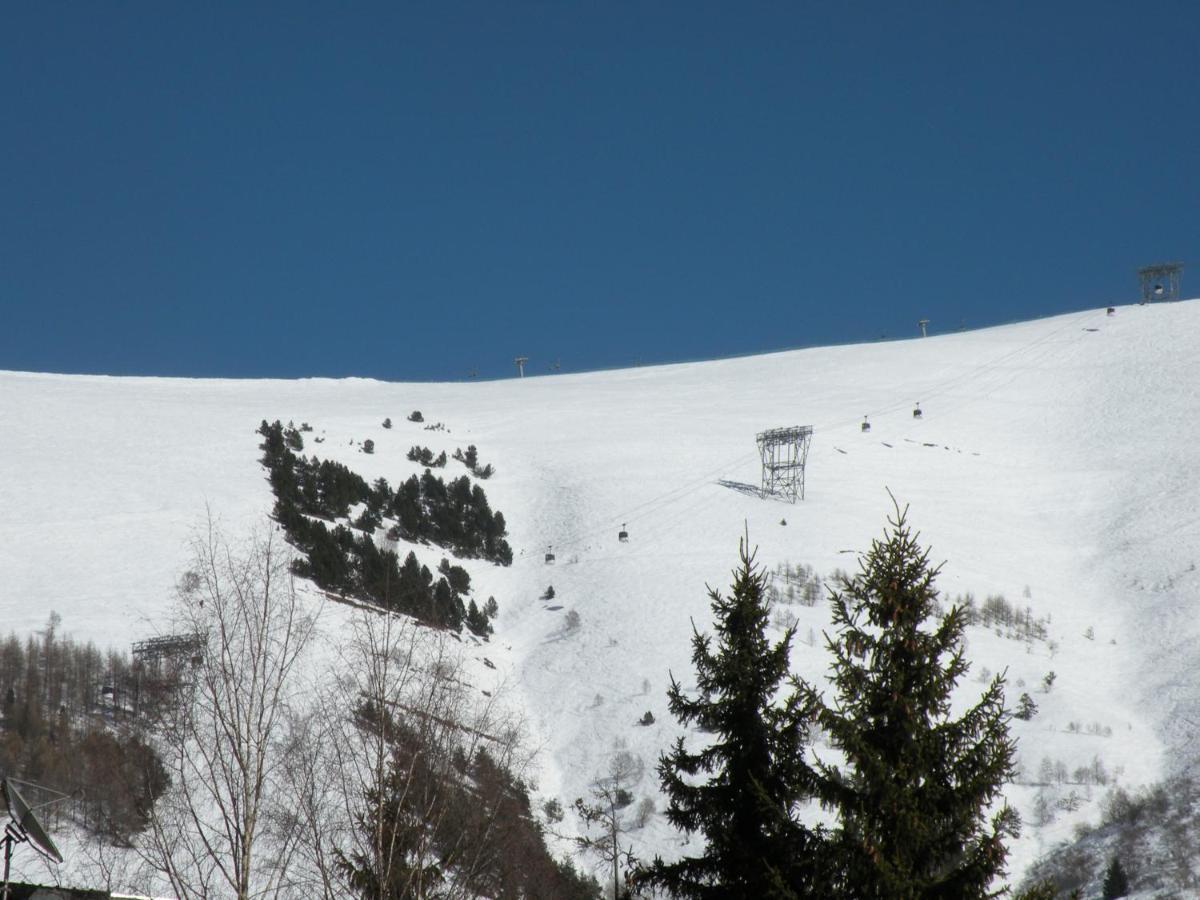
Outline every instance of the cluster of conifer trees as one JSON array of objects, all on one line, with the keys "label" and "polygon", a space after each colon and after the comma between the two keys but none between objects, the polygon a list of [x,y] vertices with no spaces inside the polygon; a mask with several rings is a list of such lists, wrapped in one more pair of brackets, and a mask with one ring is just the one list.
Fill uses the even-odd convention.
[{"label": "cluster of conifer trees", "polygon": [[[833,703],[788,672],[793,628],[777,644],[768,642],[767,578],[744,544],[730,595],[711,593],[716,635],[694,634],[695,695],[672,680],[668,707],[681,723],[697,727],[709,737],[702,749],[692,750],[682,737],[660,758],[659,773],[672,826],[704,842],[702,852],[670,861],[656,859],[631,871],[630,896],[652,889],[685,898],[981,898],[995,896],[995,881],[1004,874],[1006,840],[1017,832],[1018,818],[1007,806],[992,808],[1013,772],[1014,741],[1009,736],[1001,676],[994,677],[974,706],[957,718],[951,717],[950,694],[968,668],[963,656],[964,608],[941,614],[934,583],[937,574],[899,509],[883,539],[874,541],[856,576],[843,578],[832,593],[833,631],[830,640]],[[830,825],[807,827],[798,814],[812,800],[834,813]],[[838,756],[826,762],[807,751],[818,728]],[[1027,897],[1054,897],[1053,889],[1043,885]]]},{"label": "cluster of conifer trees", "polygon": [[[444,562],[437,577],[410,552],[402,564],[396,552],[378,547],[372,534],[388,519],[395,520],[388,532],[392,538],[433,543],[461,556],[481,558],[507,566],[512,560],[503,514],[491,509],[483,489],[464,476],[447,483],[427,470],[419,477],[414,474],[393,491],[384,478],[371,484],[341,463],[298,456],[288,446],[286,431],[279,421],[269,424],[264,420],[260,426],[262,459],[277,500],[272,514],[286,531],[289,541],[305,555],[295,563],[295,572],[326,590],[357,597],[437,626],[457,630],[464,624],[481,635],[490,632],[487,613],[465,599],[470,590],[470,579],[464,569]],[[359,531],[331,523],[350,514],[351,506],[364,506],[354,523]]]}]

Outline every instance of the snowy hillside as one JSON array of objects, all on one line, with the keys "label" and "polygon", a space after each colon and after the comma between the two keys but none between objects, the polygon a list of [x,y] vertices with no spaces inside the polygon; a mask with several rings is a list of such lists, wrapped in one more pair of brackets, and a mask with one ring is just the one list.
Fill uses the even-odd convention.
[{"label": "snowy hillside", "polygon": [[[815,349],[724,361],[470,384],[393,384],[362,380],[222,381],[0,373],[0,598],[9,627],[21,634],[41,628],[52,608],[74,636],[116,645],[151,634],[187,561],[186,541],[209,507],[232,533],[269,512],[273,499],[258,458],[260,420],[309,422],[324,441],[304,449],[394,484],[421,468],[404,457],[414,443],[450,453],[471,443],[498,472],[484,484],[492,507],[504,512],[516,560],[509,569],[468,560],[476,597],[495,595],[501,607],[494,638],[473,652],[498,667],[479,670],[480,688],[500,680],[525,708],[542,751],[539,796],[571,803],[606,766],[615,748],[629,749],[647,764],[637,797],[657,796],[653,762],[677,732],[664,701],[669,671],[688,684],[690,619],[704,630],[709,614],[704,584],[725,587],[745,527],[763,564],[809,564],[820,574],[855,567],[855,555],[882,531],[892,490],[945,568],[939,582],[944,594],[996,595],[1048,622],[1048,639],[1027,642],[978,626],[968,632],[974,669],[963,696],[978,695],[980,670],[1008,670],[1010,706],[1027,691],[1040,708],[1032,720],[1014,722],[1024,774],[1007,793],[1028,824],[1014,851],[1014,875],[1095,812],[1104,786],[1041,781],[1044,759],[1070,774],[1095,762],[1126,787],[1157,780],[1199,754],[1200,686],[1190,663],[1200,632],[1197,532],[1200,528],[1200,374],[1195,367],[1200,301],[1093,311],[974,332],[900,342]],[[793,424],[814,425],[805,501],[794,506],[758,499],[757,430]],[[799,623],[794,667],[810,680],[821,680],[827,663],[819,635],[829,617],[823,604],[787,606]],[[658,815],[638,834],[642,850],[673,853],[678,839]],[[427,431],[405,418],[417,408],[446,431]],[[444,553],[416,549],[431,569]],[[357,442],[370,438],[376,452],[364,455]],[[554,601],[538,599],[553,584]]]}]

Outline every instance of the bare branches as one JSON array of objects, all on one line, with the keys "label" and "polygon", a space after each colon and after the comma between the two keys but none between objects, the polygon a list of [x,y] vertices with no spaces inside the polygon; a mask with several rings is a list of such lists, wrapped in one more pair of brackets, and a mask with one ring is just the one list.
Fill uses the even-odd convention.
[{"label": "bare branches", "polygon": [[173,784],[155,809],[142,849],[145,859],[166,878],[181,900],[229,894],[241,900],[282,896],[285,869],[301,834],[292,816],[280,816],[272,805],[284,803],[280,788],[290,745],[286,739],[289,691],[300,660],[312,636],[315,621],[305,611],[291,578],[287,548],[271,527],[254,534],[242,544],[230,544],[210,518],[193,543],[192,577],[178,595],[173,632],[196,635],[198,650],[173,702],[167,705],[156,727]]}]

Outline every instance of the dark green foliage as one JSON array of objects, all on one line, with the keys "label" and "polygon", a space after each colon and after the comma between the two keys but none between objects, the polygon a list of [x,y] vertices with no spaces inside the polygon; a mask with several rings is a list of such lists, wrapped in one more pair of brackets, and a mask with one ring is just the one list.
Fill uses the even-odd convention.
[{"label": "dark green foliage", "polygon": [[704,838],[703,852],[668,863],[659,858],[633,875],[636,885],[660,888],[679,898],[780,898],[828,896],[821,872],[823,833],[810,831],[797,821],[798,807],[813,795],[817,777],[805,760],[805,745],[817,711],[812,693],[795,682],[781,697],[781,684],[787,678],[793,629],[773,646],[766,640],[769,608],[765,598],[766,580],[743,541],[730,597],[710,589],[716,640],[694,631],[692,645],[698,695],[689,697],[673,677],[668,695],[670,712],[684,725],[698,726],[709,737],[702,749],[690,752],[682,738],[659,760],[658,773],[669,803],[665,816],[678,830]]},{"label": "dark green foliage", "polygon": [[[390,538],[438,544],[461,556],[480,557],[508,566],[513,554],[505,539],[506,525],[502,514],[491,510],[483,490],[464,476],[447,484],[426,470],[422,477],[412,476],[393,491],[382,477],[372,485],[340,463],[296,456],[288,449],[280,422],[261,424],[263,462],[276,497],[273,515],[287,533],[289,541],[305,555],[295,563],[295,572],[328,591],[361,598],[381,606],[415,616],[431,624],[458,629],[467,615],[463,599],[470,589],[470,577],[462,567],[444,564],[437,582],[414,575],[406,559],[403,568],[395,553],[377,548],[372,534],[390,518],[397,520],[387,529]],[[331,528],[325,523],[346,517],[356,503],[365,507],[353,523],[361,535],[339,524]]]},{"label": "dark green foliage", "polygon": [[362,445],[362,449],[364,453],[369,454],[374,454],[374,441],[371,439],[366,439]]},{"label": "dark green foliage", "polygon": [[493,629],[486,615],[479,610],[474,600],[470,600],[466,615],[466,624],[468,629],[473,633],[484,638],[493,633]]},{"label": "dark green foliage", "polygon": [[1025,691],[1019,698],[1017,711],[1014,713],[1014,717],[1021,720],[1027,721],[1031,720],[1038,711],[1038,707],[1029,694]]},{"label": "dark green foliage", "polygon": [[428,447],[424,447],[417,445],[413,445],[406,455],[408,460],[422,464],[426,466],[432,466],[434,458],[433,452]]},{"label": "dark green foliage", "polygon": [[652,712],[647,710],[637,723],[642,726],[648,726],[654,724],[656,720]]},{"label": "dark green foliage", "polygon": [[460,448],[455,451],[453,458],[461,462],[475,475],[482,480],[490,477],[494,472],[494,468],[490,464],[483,466],[479,466],[478,453],[477,448],[473,445],[469,445],[465,453]]},{"label": "dark green foliage", "polygon": [[1130,886],[1126,874],[1123,869],[1118,858],[1114,856],[1106,872],[1102,888],[1102,900],[1114,900],[1128,895]]},{"label": "dark green foliage", "polygon": [[445,467],[447,460],[444,450],[435,457],[430,448],[414,445],[410,449],[406,455],[408,460],[420,463],[428,467]]},{"label": "dark green foliage", "polygon": [[495,617],[498,613],[498,606],[497,602],[493,596],[490,595],[483,609],[484,614],[490,619]]},{"label": "dark green foliage", "polygon": [[422,414],[419,410],[413,410],[407,418],[409,422],[414,422],[419,423],[424,421],[424,418]]},{"label": "dark green foliage", "polygon": [[439,573],[445,576],[453,590],[458,593],[464,595],[470,592],[470,575],[460,566],[452,565],[444,557],[438,567]]},{"label": "dark green foliage", "polygon": [[385,429],[391,429],[393,423],[390,417],[384,419],[381,426]]},{"label": "dark green foliage", "polygon": [[302,451],[304,446],[302,437],[299,431],[294,428],[289,426],[284,432],[284,440],[287,447],[291,450],[297,452]]},{"label": "dark green foliage", "polygon": [[354,527],[369,534],[373,534],[375,530],[382,526],[382,519],[378,514],[373,512],[368,508],[362,512],[354,522]]},{"label": "dark green foliage", "polygon": [[973,898],[990,897],[989,886],[1004,870],[1006,837],[1017,833],[1018,817],[1006,806],[988,822],[985,812],[1012,775],[1014,744],[1008,733],[1001,676],[994,678],[977,704],[957,720],[950,717],[950,693],[969,667],[963,656],[964,611],[958,606],[939,618],[934,581],[938,573],[907,524],[904,510],[898,508],[883,539],[874,541],[854,579],[843,578],[832,596],[834,637],[830,640],[835,706],[823,705],[818,718],[832,745],[845,754],[845,766],[822,766],[822,801],[837,812],[840,824],[833,836],[844,892],[857,898]]}]

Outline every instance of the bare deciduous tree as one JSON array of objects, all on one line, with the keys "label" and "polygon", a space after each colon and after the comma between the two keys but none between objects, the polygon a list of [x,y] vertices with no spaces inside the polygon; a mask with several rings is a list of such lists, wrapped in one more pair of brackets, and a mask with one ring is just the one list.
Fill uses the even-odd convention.
[{"label": "bare deciduous tree", "polygon": [[151,813],[150,826],[139,845],[143,858],[167,880],[179,900],[224,897],[246,900],[287,896],[290,889],[288,870],[301,836],[283,784],[290,746],[285,728],[297,666],[313,633],[314,617],[307,613],[290,574],[288,549],[270,524],[237,546],[225,539],[211,517],[192,544],[194,577],[182,582],[171,628],[175,634],[194,638],[194,648],[172,703],[165,704],[155,730],[173,783]]},{"label": "bare deciduous tree", "polygon": [[590,801],[578,797],[573,805],[585,828],[585,833],[573,839],[581,849],[594,853],[604,863],[611,866],[613,900],[620,897],[620,867],[623,862],[629,868],[635,861],[630,844],[622,841],[623,835],[637,826],[636,819],[627,816],[626,811],[633,802],[634,796],[631,790],[643,777],[644,767],[640,759],[626,750],[618,750],[612,757],[607,775],[592,782]]},{"label": "bare deciduous tree", "polygon": [[300,728],[306,733],[304,763],[291,766],[298,806],[311,845],[322,845],[310,854],[309,894],[330,900],[347,896],[467,898],[480,895],[480,886],[493,879],[512,826],[515,775],[528,764],[513,719],[490,697],[468,684],[459,648],[445,633],[419,626],[405,617],[362,612],[353,619],[345,652],[318,709]]}]

